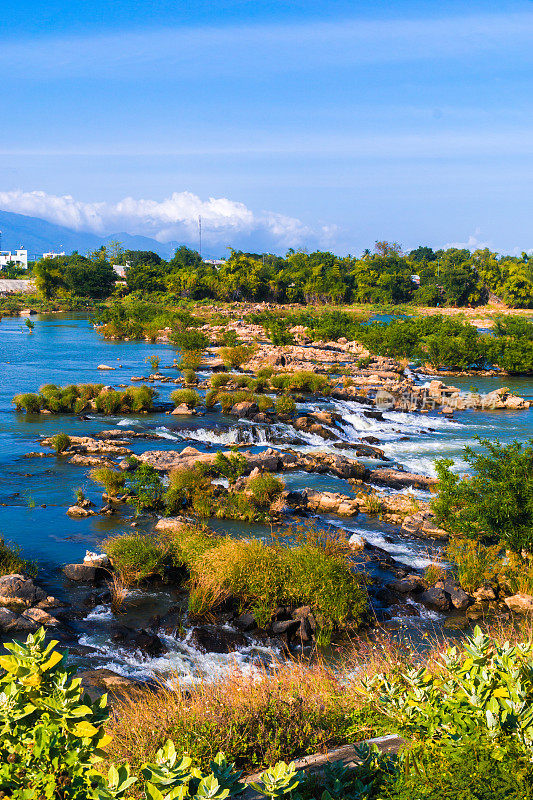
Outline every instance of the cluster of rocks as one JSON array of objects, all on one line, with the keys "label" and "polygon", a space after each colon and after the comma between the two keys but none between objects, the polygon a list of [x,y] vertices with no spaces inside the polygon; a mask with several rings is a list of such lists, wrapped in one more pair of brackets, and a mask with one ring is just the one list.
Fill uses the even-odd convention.
[{"label": "cluster of rocks", "polygon": [[58,619],[50,613],[50,610],[59,608],[62,604],[52,596],[47,595],[45,591],[36,585],[32,579],[17,573],[0,576],[0,633],[4,634],[27,633],[35,632],[40,626],[51,627],[57,627],[60,623]]}]

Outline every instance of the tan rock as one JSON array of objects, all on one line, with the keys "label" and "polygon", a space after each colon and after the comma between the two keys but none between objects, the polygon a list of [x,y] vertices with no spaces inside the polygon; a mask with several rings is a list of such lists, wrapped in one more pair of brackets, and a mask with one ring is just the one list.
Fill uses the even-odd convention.
[{"label": "tan rock", "polygon": [[504,599],[504,603],[510,610],[516,613],[525,614],[533,613],[533,596],[522,593],[518,593]]}]

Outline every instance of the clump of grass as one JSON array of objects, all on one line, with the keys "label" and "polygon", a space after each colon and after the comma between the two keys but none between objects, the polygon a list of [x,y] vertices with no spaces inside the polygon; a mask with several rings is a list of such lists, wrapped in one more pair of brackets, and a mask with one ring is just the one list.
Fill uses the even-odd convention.
[{"label": "clump of grass", "polygon": [[17,545],[7,544],[2,536],[0,536],[0,576],[12,574],[21,574],[33,577],[37,574],[37,564],[26,559],[21,555],[21,550]]},{"label": "clump of grass", "polygon": [[260,507],[267,507],[281,495],[284,487],[281,480],[270,473],[264,473],[248,480],[246,487],[246,491],[256,505]]},{"label": "clump of grass", "polygon": [[301,391],[314,393],[329,394],[331,387],[330,383],[327,377],[310,371],[297,371],[293,373],[285,373],[276,375],[271,378],[271,383],[274,388],[281,391]]},{"label": "clump of grass", "polygon": [[41,387],[38,394],[28,393],[15,396],[12,401],[18,411],[24,410],[28,413],[36,413],[41,410],[47,410],[53,413],[80,413],[89,407],[105,414],[110,414],[148,411],[153,409],[153,400],[156,395],[156,391],[148,386],[132,387],[120,392],[107,388],[100,384],[83,384],[58,387],[52,384],[48,384]]},{"label": "clump of grass", "polygon": [[501,545],[486,546],[474,539],[451,536],[446,549],[446,557],[453,563],[461,586],[468,592],[473,592],[484,584],[495,580],[497,575],[502,571],[502,549]]},{"label": "clump of grass", "polygon": [[62,432],[55,435],[51,438],[51,445],[54,450],[59,454],[65,452],[71,445],[71,438],[67,434]]},{"label": "clump of grass", "polygon": [[232,376],[227,373],[217,373],[211,377],[211,388],[215,390],[219,390],[222,386],[226,386],[231,380]]},{"label": "clump of grass", "polygon": [[424,580],[429,587],[434,586],[438,582],[445,579],[446,573],[442,565],[437,562],[433,562],[427,566],[424,571]]},{"label": "clump of grass", "polygon": [[189,408],[194,409],[201,401],[200,395],[196,390],[188,388],[176,390],[171,393],[171,398],[177,408],[180,404],[185,404]]},{"label": "clump of grass", "polygon": [[145,363],[148,363],[150,365],[153,372],[156,373],[158,372],[161,360],[159,356],[155,355],[153,355],[145,358]]},{"label": "clump of grass", "polygon": [[15,395],[12,401],[15,407],[18,412],[23,411],[27,413],[39,413],[42,406],[42,399],[38,394],[32,393],[24,393]]},{"label": "clump of grass", "polygon": [[275,665],[251,676],[236,667],[220,681],[206,681],[182,688],[176,682],[172,689],[161,686],[157,692],[133,692],[114,704],[108,731],[114,737],[108,748],[108,758],[118,763],[129,760],[134,770],[153,757],[158,748],[169,738],[173,739],[178,752],[187,752],[205,769],[221,749],[227,758],[248,774],[275,763],[330,749],[347,741],[356,741],[387,731],[385,719],[379,717],[357,695],[354,679],[326,666],[292,663]]},{"label": "clump of grass", "polygon": [[296,412],[296,404],[293,398],[289,395],[283,395],[277,399],[275,405],[275,409],[278,414],[285,415],[290,415]]},{"label": "clump of grass", "polygon": [[110,496],[116,496],[124,487],[125,481],[125,477],[123,473],[108,467],[95,467],[90,471],[89,476],[94,482],[104,486],[106,493]]},{"label": "clump of grass", "polygon": [[131,586],[149,577],[157,576],[164,578],[169,555],[169,550],[165,541],[151,534],[134,532],[110,537],[102,542],[102,547],[109,557],[114,570],[119,577],[121,582],[126,586]]},{"label": "clump of grass", "polygon": [[190,384],[194,384],[198,382],[198,377],[197,379],[196,372],[192,369],[188,368],[183,370],[183,376],[185,383]]},{"label": "clump of grass", "polygon": [[222,392],[218,394],[217,399],[220,403],[223,411],[225,413],[229,412],[234,405],[243,402],[255,402],[261,412],[266,411],[273,407],[273,402],[270,398],[263,395],[256,395],[246,391],[242,390],[241,391],[227,392]]},{"label": "clump of grass", "polygon": [[238,368],[243,364],[250,360],[253,355],[256,351],[257,347],[253,345],[249,346],[243,345],[237,345],[233,347],[224,347],[220,348],[220,356],[225,366],[232,369]]}]

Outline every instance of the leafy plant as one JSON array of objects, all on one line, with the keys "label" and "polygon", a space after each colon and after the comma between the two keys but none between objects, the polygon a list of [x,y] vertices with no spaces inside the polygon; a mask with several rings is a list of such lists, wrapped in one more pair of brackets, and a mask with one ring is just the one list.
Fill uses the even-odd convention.
[{"label": "leafy plant", "polygon": [[161,503],[163,492],[163,485],[160,477],[156,470],[150,465],[141,462],[132,473],[126,477],[125,484],[130,494],[126,501],[134,506],[136,515],[138,515],[146,511],[157,509]]},{"label": "leafy plant", "polygon": [[161,360],[159,356],[155,355],[152,355],[145,358],[145,363],[150,364],[151,368],[154,373],[158,372]]},{"label": "leafy plant", "polygon": [[256,351],[256,346],[237,345],[233,347],[222,347],[220,350],[220,356],[224,364],[228,368],[237,368],[248,361]]},{"label": "leafy plant", "polygon": [[290,415],[296,412],[296,404],[293,398],[289,395],[283,395],[277,399],[275,405],[275,409],[278,414],[285,415]]},{"label": "leafy plant", "polygon": [[95,467],[90,471],[89,476],[94,482],[103,485],[107,494],[110,496],[116,496],[124,488],[125,482],[125,475],[121,472],[108,467]]},{"label": "leafy plant", "polygon": [[453,461],[444,458],[435,462],[439,481],[438,496],[433,502],[433,508],[440,523],[451,533],[479,539],[495,539],[516,553],[533,548],[533,439],[524,444],[516,440],[507,445],[487,440],[479,439],[485,452],[476,452],[470,447],[464,447],[464,457],[472,472],[468,477],[461,477],[452,472]]},{"label": "leafy plant", "polygon": [[71,445],[71,438],[65,433],[58,433],[51,438],[51,444],[56,453],[60,454],[66,451]]},{"label": "leafy plant", "polygon": [[180,404],[184,404],[193,409],[200,403],[201,399],[199,393],[193,389],[185,388],[186,389],[176,390],[171,393],[171,398],[177,408]]}]

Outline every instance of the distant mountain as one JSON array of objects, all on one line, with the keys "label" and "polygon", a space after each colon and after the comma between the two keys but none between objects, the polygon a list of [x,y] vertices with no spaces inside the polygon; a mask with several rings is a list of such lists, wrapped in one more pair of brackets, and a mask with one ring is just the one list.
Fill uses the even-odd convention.
[{"label": "distant mountain", "polygon": [[101,237],[92,233],[75,231],[66,227],[54,224],[39,218],[0,210],[1,249],[14,251],[19,248],[27,249],[29,261],[41,257],[44,252],[55,251],[64,251],[70,253],[75,250],[83,254],[113,240],[120,241],[125,249],[151,250],[166,258],[170,257],[179,243],[173,242],[163,244],[152,238],[130,234],[123,232]]}]

